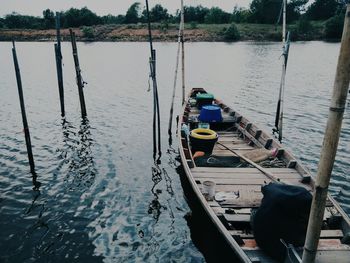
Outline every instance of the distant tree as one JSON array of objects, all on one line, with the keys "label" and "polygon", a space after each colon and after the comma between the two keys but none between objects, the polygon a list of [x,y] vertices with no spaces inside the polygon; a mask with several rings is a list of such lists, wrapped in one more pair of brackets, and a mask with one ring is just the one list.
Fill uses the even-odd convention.
[{"label": "distant tree", "polygon": [[237,4],[234,8],[234,9],[231,16],[231,21],[235,22],[236,23],[246,22],[248,21],[251,14],[250,10],[244,9],[246,8],[238,7]]},{"label": "distant tree", "polygon": [[251,22],[258,23],[275,23],[277,20],[278,16],[280,12],[281,4],[281,0],[253,0],[251,4],[250,5],[250,9],[252,14],[250,18]]},{"label": "distant tree", "polygon": [[88,26],[95,25],[103,23],[102,22],[101,18],[91,11],[86,7],[83,7],[85,8],[79,9],[71,8],[67,11],[63,13],[64,28],[65,27],[73,27]]},{"label": "distant tree", "polygon": [[[184,8],[184,12],[185,22],[191,22],[204,23],[206,15],[209,13],[209,9],[200,5],[195,7],[191,6],[185,6]],[[179,14],[179,12],[177,12],[177,17]]]},{"label": "distant tree", "polygon": [[150,11],[150,18],[152,22],[159,22],[165,20],[167,20],[169,17],[168,11],[165,7],[164,9],[160,4],[156,4]]},{"label": "distant tree", "polygon": [[297,34],[305,34],[309,33],[312,29],[313,27],[310,21],[304,16],[298,20],[296,24],[296,28]]},{"label": "distant tree", "polygon": [[54,28],[55,26],[55,16],[54,12],[49,9],[47,9],[43,11],[43,15],[44,25],[45,29]]},{"label": "distant tree", "polygon": [[4,21],[5,27],[10,28],[28,28],[39,29],[43,28],[43,22],[42,18],[38,17],[22,15],[14,12],[5,16]]},{"label": "distant tree", "polygon": [[102,16],[101,19],[103,24],[121,24],[125,22],[125,16],[123,15],[114,16],[110,14],[108,15]]},{"label": "distant tree", "polygon": [[324,20],[328,19],[332,17],[336,14],[338,10],[342,8],[343,4],[343,0],[315,0],[308,8],[306,13],[307,17],[311,20]]},{"label": "distant tree", "polygon": [[[281,9],[283,1],[281,0],[253,0],[250,6],[251,15],[249,18],[251,22],[258,23],[271,24],[275,23],[278,19]],[[308,0],[290,0],[287,5],[287,22],[292,22],[299,18],[300,14]]]},{"label": "distant tree", "polygon": [[325,37],[329,39],[340,39],[342,35],[344,23],[344,16],[343,14],[339,14],[327,20],[325,24]]},{"label": "distant tree", "polygon": [[301,13],[305,12],[305,5],[307,4],[308,0],[290,0],[292,1],[288,1],[287,6],[287,15],[286,13],[287,18],[287,22],[292,22],[297,20],[301,17]]},{"label": "distant tree", "polygon": [[224,32],[224,39],[227,41],[236,41],[240,39],[240,34],[238,29],[235,23],[231,23],[231,24]]},{"label": "distant tree", "polygon": [[127,11],[125,17],[125,23],[135,23],[139,22],[140,18],[140,3],[138,2],[136,2],[132,4]]},{"label": "distant tree", "polygon": [[5,26],[4,19],[0,18],[0,28],[4,28]]},{"label": "distant tree", "polygon": [[229,22],[231,18],[231,14],[228,13],[224,11],[218,7],[214,7],[208,10],[210,11],[206,14],[204,21],[209,24],[218,24],[229,23]]}]

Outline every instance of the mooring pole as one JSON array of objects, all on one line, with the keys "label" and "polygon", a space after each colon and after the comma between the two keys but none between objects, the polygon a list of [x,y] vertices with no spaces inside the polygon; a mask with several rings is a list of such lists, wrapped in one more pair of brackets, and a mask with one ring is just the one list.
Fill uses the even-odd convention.
[{"label": "mooring pole", "polygon": [[24,100],[23,93],[22,84],[19,66],[16,51],[15,43],[16,42],[12,41],[13,45],[12,51],[15,70],[17,83],[19,97],[21,110],[22,119],[25,137],[27,151],[29,163],[30,165],[30,170],[33,176],[35,175],[35,165],[32,150],[30,135],[27,119],[26,114]]},{"label": "mooring pole", "polygon": [[87,115],[83,89],[84,87],[84,83],[81,76],[81,71],[79,63],[77,47],[76,42],[75,34],[71,28],[70,30],[70,34],[72,46],[74,62],[75,64],[76,77],[78,88],[80,102],[82,118],[85,118]]},{"label": "mooring pole", "polygon": [[185,49],[184,42],[184,29],[185,25],[184,16],[184,7],[183,0],[181,0],[181,39],[182,61],[181,59],[182,63],[182,104],[186,103],[185,102],[185,64],[185,52],[184,47]]},{"label": "mooring pole", "polygon": [[337,149],[341,128],[349,86],[350,76],[350,5],[347,6],[340,51],[338,62],[331,103],[329,111],[329,115],[325,132],[316,181],[307,232],[302,261],[304,263],[311,263],[315,262],[316,254],[322,225],[329,184]]},{"label": "mooring pole", "polygon": [[286,41],[286,21],[287,23],[286,18],[287,4],[287,0],[283,0],[283,19],[282,34],[282,40],[284,45]]},{"label": "mooring pole", "polygon": [[61,44],[60,25],[60,13],[56,11],[56,30],[57,44],[54,45],[55,55],[56,61],[57,75],[59,92],[60,100],[61,112],[61,116],[64,117],[65,115],[64,95],[63,76],[62,67],[62,63]]}]

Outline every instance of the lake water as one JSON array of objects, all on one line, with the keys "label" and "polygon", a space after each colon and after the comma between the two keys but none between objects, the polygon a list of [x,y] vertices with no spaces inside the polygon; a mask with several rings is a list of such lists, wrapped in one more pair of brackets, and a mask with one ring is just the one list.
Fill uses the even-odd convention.
[{"label": "lake water", "polygon": [[[62,43],[67,123],[61,123],[53,43],[17,43],[17,51],[21,70],[25,101],[38,177],[41,184],[39,191],[34,191],[28,164],[10,44],[3,41],[0,45],[0,194],[0,262],[205,262],[204,258],[191,239],[191,231],[185,218],[190,210],[186,202],[176,167],[180,165],[176,159],[178,153],[168,150],[167,127],[175,66],[176,43],[156,43],[159,93],[160,98],[163,154],[160,167],[153,166],[152,151],[152,92],[147,92],[149,68],[148,64],[149,48],[147,43],[78,43],[78,47],[82,74],[87,84],[84,91],[89,122],[82,123],[70,43]],[[203,87],[265,129],[270,131],[273,125],[281,71],[281,43],[240,42],[231,44],[223,43],[186,43],[186,87]],[[292,43],[287,75],[285,100],[284,144],[314,172],[316,171],[324,132],[340,44],[319,42]],[[350,144],[350,107],[347,103],[339,147],[330,190],[346,211],[350,214],[350,176],[349,172]],[[180,110],[181,92],[177,89],[175,112]]]}]

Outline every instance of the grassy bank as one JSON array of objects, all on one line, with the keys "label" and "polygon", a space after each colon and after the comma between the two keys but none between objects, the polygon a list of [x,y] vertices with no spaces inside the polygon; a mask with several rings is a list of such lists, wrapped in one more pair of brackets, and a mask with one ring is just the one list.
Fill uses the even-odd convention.
[{"label": "grassy bank", "polygon": [[[88,27],[74,28],[78,41],[148,41],[148,33],[146,24],[130,24],[128,25],[104,25]],[[190,42],[209,41],[225,41],[225,33],[231,24],[193,24],[186,24],[185,35],[185,40]],[[262,24],[236,24],[240,36],[239,40],[245,41],[249,40],[262,41],[281,41],[281,26]],[[56,32],[54,29],[47,30],[17,29],[0,29],[0,41],[9,41],[13,39],[17,41],[54,41]],[[287,29],[291,31],[293,40],[320,40],[325,39],[324,34],[324,23],[320,22],[316,23],[312,22],[308,27],[304,28],[297,24],[289,25]],[[178,24],[168,24],[161,23],[157,24],[153,24],[153,36],[156,41],[176,41],[178,32]],[[62,34],[63,40],[69,40],[69,33],[68,29],[62,29]]]}]

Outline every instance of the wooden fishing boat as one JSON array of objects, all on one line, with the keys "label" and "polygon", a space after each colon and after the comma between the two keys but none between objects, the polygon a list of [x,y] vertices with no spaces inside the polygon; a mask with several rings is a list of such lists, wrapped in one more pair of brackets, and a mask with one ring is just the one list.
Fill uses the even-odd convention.
[{"label": "wooden fishing boat", "polygon": [[[219,161],[213,165],[209,158],[199,160],[192,148],[188,135],[188,131],[198,128],[200,111],[195,103],[195,98],[198,93],[207,93],[204,89],[196,88],[191,90],[187,100],[184,105],[182,113],[179,117],[178,130],[179,146],[181,159],[188,182],[208,217],[232,250],[242,262],[278,262],[265,253],[257,244],[251,222],[251,213],[260,207],[263,197],[261,187],[271,182],[299,186],[311,193],[314,189],[314,180],[309,171],[286,149],[280,144],[268,133],[260,129],[239,113],[215,98],[213,103],[219,106],[223,120],[210,124],[210,129],[215,131],[218,135],[218,139],[210,156]],[[331,262],[350,262],[350,219],[335,200],[330,195],[328,197],[324,219],[324,224],[321,234],[317,255],[316,262],[320,263]],[[256,151],[256,149],[265,149],[271,152],[274,148],[275,155],[262,162],[254,162],[247,158],[249,152]],[[294,248],[290,246],[289,251],[292,255],[288,254],[294,260],[288,262],[301,262],[297,259],[302,255],[302,246]],[[215,194],[213,199],[209,198],[204,185],[206,181],[215,183]],[[231,161],[236,164],[230,165]]]}]

